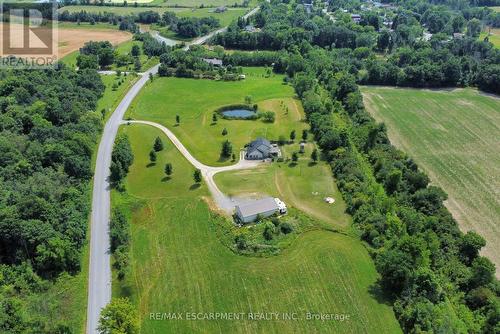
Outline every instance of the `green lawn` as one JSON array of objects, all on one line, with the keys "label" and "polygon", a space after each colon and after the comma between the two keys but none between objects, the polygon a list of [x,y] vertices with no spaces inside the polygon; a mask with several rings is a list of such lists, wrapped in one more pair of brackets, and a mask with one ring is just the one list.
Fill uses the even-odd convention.
[{"label": "green lawn", "polygon": [[[131,74],[126,76],[122,74],[119,78],[117,75],[102,75],[101,78],[106,88],[105,92],[102,98],[98,100],[97,108],[97,112],[100,112],[104,109],[106,113],[105,116],[105,120],[109,117],[114,110],[122,99],[125,94],[132,86],[135,82],[138,77]],[[113,91],[113,85],[115,82],[118,86],[117,89]],[[119,84],[120,80],[123,83]]]},{"label": "green lawn", "polygon": [[79,56],[79,51],[77,50],[78,51],[74,51],[61,58],[60,61],[61,62],[68,66],[72,68],[76,68],[77,60],[78,54]]},{"label": "green lawn", "polygon": [[[155,65],[159,62],[159,59],[156,57],[149,58],[148,56],[143,54],[142,46],[143,42],[141,41],[132,40],[119,44],[115,49],[117,54],[130,54],[132,49],[133,45],[137,45],[140,47],[141,53],[139,57],[141,64],[141,70],[139,71],[144,71],[149,68]],[[114,63],[111,68],[113,70],[130,71],[134,71],[134,64],[117,67]]]},{"label": "green lawn", "polygon": [[441,186],[449,195],[447,205],[464,230],[473,229],[480,233],[488,242],[485,253],[495,262],[498,268],[500,264],[500,226],[497,221],[500,216],[500,198],[497,193],[500,188],[500,105],[500,98],[488,96],[471,89],[462,89],[435,91],[426,90],[362,87],[365,104],[375,118],[386,123],[391,140],[404,151],[409,153],[428,174],[434,184]]},{"label": "green lawn", "polygon": [[487,31],[482,31],[479,37],[482,41],[487,35],[490,43],[491,42],[496,48],[500,48],[500,28],[492,28]]},{"label": "green lawn", "polygon": [[[291,131],[295,129],[299,137],[303,128],[307,128],[307,123],[300,121],[305,117],[299,100],[294,99],[294,92],[292,87],[282,83],[283,75],[274,75],[265,79],[263,68],[245,68],[246,80],[234,82],[173,78],[156,78],[154,82],[149,84],[140,92],[125,116],[137,119],[154,121],[169,127],[198,160],[210,165],[222,165],[232,163],[228,161],[218,161],[222,142],[226,138],[233,143],[233,148],[236,152],[249,142],[259,136],[276,139],[281,135],[288,137]],[[271,124],[258,120],[226,120],[219,118],[217,124],[212,124],[212,117],[214,110],[220,106],[237,103],[243,103],[246,95],[251,95],[253,102],[259,104],[259,110],[270,110],[276,112],[276,122]],[[181,122],[179,126],[174,126],[176,114],[180,116]],[[228,131],[228,136],[222,136],[221,132],[226,127]],[[280,100],[288,107],[288,111],[281,106]]]},{"label": "green lawn", "polygon": [[[222,218],[211,213],[205,200],[208,195],[206,187],[193,188],[192,173],[193,169],[159,130],[143,125],[122,126],[121,131],[127,133],[131,141],[135,159],[126,182],[127,195],[113,192],[112,204],[128,210],[132,221],[131,258],[131,272],[123,282],[114,281],[113,296],[129,296],[137,306],[141,316],[141,333],[251,333],[288,332],[307,333],[317,332],[354,333],[366,333],[370,332],[399,333],[400,329],[390,306],[380,300],[375,285],[377,274],[368,253],[357,238],[319,228],[301,234],[278,256],[263,258],[236,255],[221,242],[225,235],[221,225]],[[290,314],[299,320],[281,320],[263,321],[242,319],[233,321],[227,320],[200,321],[180,320],[151,320],[150,313],[175,312],[242,312],[246,313],[277,312]],[[157,165],[149,166],[148,154],[156,136],[161,136],[166,148],[159,153]],[[306,312],[349,315],[349,320],[335,321],[305,320]],[[166,162],[172,162],[174,169],[172,179],[164,180],[163,167]]]},{"label": "green lawn", "polygon": [[[307,146],[304,154],[299,154],[299,162],[295,165],[290,165],[290,162],[274,163],[262,168],[221,173],[215,175],[215,179],[220,189],[225,193],[232,196],[254,195],[270,195],[279,197],[288,204],[306,213],[312,217],[331,224],[336,228],[344,229],[348,226],[350,221],[348,216],[344,214],[346,207],[333,179],[330,167],[325,163],[312,164],[310,157],[314,145],[311,141]],[[281,148],[288,159],[293,151],[299,151],[299,146],[297,142]],[[324,197],[332,197],[336,200],[334,204],[329,204],[324,201]]]}]

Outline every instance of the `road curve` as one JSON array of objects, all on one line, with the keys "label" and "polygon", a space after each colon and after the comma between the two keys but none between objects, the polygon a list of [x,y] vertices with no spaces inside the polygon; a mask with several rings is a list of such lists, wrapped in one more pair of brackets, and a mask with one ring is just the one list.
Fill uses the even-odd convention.
[{"label": "road curve", "polygon": [[[149,79],[149,75],[158,73],[159,64],[155,66],[145,72],[126,94],[105,125],[99,145],[96,160],[93,186],[91,219],[89,267],[86,334],[97,334],[98,321],[101,309],[107,305],[111,299],[111,278],[109,229],[110,209],[110,186],[108,181],[111,162],[111,155],[115,138],[123,116],[133,100]],[[227,28],[223,28],[196,39],[183,49],[187,50],[192,45],[200,45],[218,33],[224,32]],[[257,12],[260,7],[256,7],[244,16],[245,19]]]},{"label": "road curve", "polygon": [[184,145],[180,141],[171,130],[160,124],[151,121],[131,120],[129,121],[122,121],[122,124],[142,124],[152,126],[161,130],[170,140],[178,150],[195,168],[200,169],[204,179],[218,207],[222,210],[229,214],[233,211],[235,204],[234,200],[227,196],[219,189],[213,179],[214,175],[220,172],[253,168],[263,164],[261,161],[249,160],[245,160],[243,151],[240,152],[240,160],[235,164],[227,166],[222,166],[218,167],[205,165],[194,158]]}]

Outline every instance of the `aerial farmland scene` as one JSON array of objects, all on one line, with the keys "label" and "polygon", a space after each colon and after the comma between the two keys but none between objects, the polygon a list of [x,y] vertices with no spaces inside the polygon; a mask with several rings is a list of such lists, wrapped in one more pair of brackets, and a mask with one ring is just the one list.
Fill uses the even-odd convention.
[{"label": "aerial farmland scene", "polygon": [[458,1],[402,0],[149,0],[55,1],[11,0],[0,3],[0,334],[321,333],[500,333],[500,0]]}]

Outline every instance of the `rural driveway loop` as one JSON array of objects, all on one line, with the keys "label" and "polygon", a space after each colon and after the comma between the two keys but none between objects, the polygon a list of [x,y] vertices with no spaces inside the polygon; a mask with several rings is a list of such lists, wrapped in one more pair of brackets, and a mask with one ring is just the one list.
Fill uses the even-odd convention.
[{"label": "rural driveway loop", "polygon": [[217,167],[205,165],[192,156],[191,154],[175,135],[173,132],[163,125],[150,121],[132,120],[127,121],[122,121],[122,124],[142,124],[152,126],[161,130],[170,140],[178,150],[195,168],[200,169],[202,174],[211,193],[218,207],[227,213],[231,214],[236,204],[231,198],[223,194],[217,186],[213,178],[215,174],[222,172],[253,168],[263,164],[261,161],[249,160],[244,160],[244,151],[240,151],[240,158],[238,163],[232,165]]}]

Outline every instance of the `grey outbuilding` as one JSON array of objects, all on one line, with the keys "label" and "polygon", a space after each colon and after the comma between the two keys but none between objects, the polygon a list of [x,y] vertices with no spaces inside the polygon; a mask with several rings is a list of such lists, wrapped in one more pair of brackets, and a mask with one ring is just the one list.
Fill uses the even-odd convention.
[{"label": "grey outbuilding", "polygon": [[265,218],[277,213],[278,214],[287,214],[287,209],[285,203],[280,200],[281,199],[271,197],[268,197],[257,200],[241,205],[235,206],[236,216],[239,221],[243,223],[250,223],[256,221],[258,217]]}]

